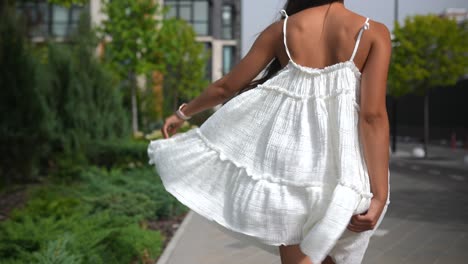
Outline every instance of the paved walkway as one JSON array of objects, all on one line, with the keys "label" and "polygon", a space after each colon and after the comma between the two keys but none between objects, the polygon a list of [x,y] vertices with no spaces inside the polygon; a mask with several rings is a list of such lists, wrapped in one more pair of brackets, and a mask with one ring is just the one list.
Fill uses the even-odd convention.
[{"label": "paved walkway", "polygon": [[[407,264],[445,263],[456,264],[467,263],[468,252],[468,165],[464,165],[463,158],[467,151],[459,150],[454,152],[445,148],[437,147],[430,147],[430,159],[424,161],[412,158],[410,154],[414,145],[408,144],[399,144],[400,150],[391,159],[391,202],[386,216],[371,241],[363,262],[365,264]],[[194,212],[190,212],[157,264],[235,264],[280,264],[279,258],[266,252],[253,247],[244,245],[233,239],[212,226],[212,224]]]}]

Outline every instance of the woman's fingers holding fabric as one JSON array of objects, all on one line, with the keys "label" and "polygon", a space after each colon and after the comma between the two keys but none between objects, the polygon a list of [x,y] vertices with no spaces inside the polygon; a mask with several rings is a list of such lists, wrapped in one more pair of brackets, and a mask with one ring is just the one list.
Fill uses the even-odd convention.
[{"label": "woman's fingers holding fabric", "polygon": [[177,115],[172,115],[166,119],[164,124],[161,130],[164,138],[168,138],[177,132],[177,131],[182,125],[184,121],[176,116]]},{"label": "woman's fingers holding fabric", "polygon": [[372,198],[369,209],[365,213],[361,214],[353,215],[351,219],[349,224],[348,229],[355,232],[360,232],[374,229],[376,227],[377,223],[385,205],[385,203],[377,199]]},{"label": "woman's fingers holding fabric", "polygon": [[351,224],[350,223],[347,227],[348,230],[359,233],[360,232],[362,232],[368,230],[368,229],[358,226]]},{"label": "woman's fingers holding fabric", "polygon": [[166,120],[162,128],[161,127],[161,131],[162,133],[164,138],[167,139],[169,137],[168,134],[168,130],[167,132],[168,128],[169,124],[168,125],[167,118]]},{"label": "woman's fingers holding fabric", "polygon": [[375,226],[375,225],[371,218],[366,214],[366,215],[355,215],[352,217],[350,222],[348,226],[348,229],[355,232],[361,232],[369,230],[372,230]]}]

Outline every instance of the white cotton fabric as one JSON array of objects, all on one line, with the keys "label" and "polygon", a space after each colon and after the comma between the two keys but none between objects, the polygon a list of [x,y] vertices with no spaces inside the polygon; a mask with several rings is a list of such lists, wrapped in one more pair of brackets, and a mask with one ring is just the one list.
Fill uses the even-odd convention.
[{"label": "white cotton fabric", "polygon": [[[368,173],[358,132],[360,73],[352,60],[320,69],[305,67],[297,64],[291,59],[285,68],[268,81],[235,97],[224,105],[199,127],[175,135],[170,138],[151,141],[148,148],[149,163],[154,165],[167,191],[192,210],[210,220],[222,230],[242,240],[275,254],[279,254],[278,246],[299,244],[302,251],[309,256],[314,264],[322,262],[329,254],[337,264],[360,264],[374,230],[358,233],[345,230],[353,214],[365,213],[369,207],[372,196]],[[390,197],[379,221],[383,219]]]}]

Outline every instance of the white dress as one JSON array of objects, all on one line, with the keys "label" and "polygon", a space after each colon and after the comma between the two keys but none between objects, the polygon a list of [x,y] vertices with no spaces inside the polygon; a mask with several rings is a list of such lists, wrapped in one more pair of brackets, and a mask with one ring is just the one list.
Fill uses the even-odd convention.
[{"label": "white dress", "polygon": [[[329,254],[336,264],[353,264],[361,263],[373,230],[357,233],[347,230],[352,215],[366,212],[372,196],[369,179],[358,131],[360,72],[353,61],[363,32],[369,27],[368,19],[360,31],[351,60],[319,69],[299,65],[292,60],[286,41],[287,13],[282,11],[285,16],[284,25],[284,42],[290,61],[279,73],[264,83],[231,99],[201,125],[186,132],[175,134],[170,138],[151,141],[148,148],[149,163],[154,165],[167,191],[192,210],[210,220],[222,230],[241,240],[278,255],[278,246],[299,244],[302,251],[309,256],[314,264],[321,263]],[[387,203],[379,220],[379,225],[390,201],[388,196]]]}]

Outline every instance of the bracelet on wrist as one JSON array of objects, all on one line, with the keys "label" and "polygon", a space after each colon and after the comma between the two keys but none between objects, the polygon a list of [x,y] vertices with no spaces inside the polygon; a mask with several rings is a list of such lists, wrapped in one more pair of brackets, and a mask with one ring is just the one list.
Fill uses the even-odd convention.
[{"label": "bracelet on wrist", "polygon": [[186,103],[182,103],[179,107],[177,111],[175,111],[175,114],[180,118],[184,120],[188,120],[193,116],[189,116],[185,115],[182,111],[182,108],[186,106],[188,104]]}]

